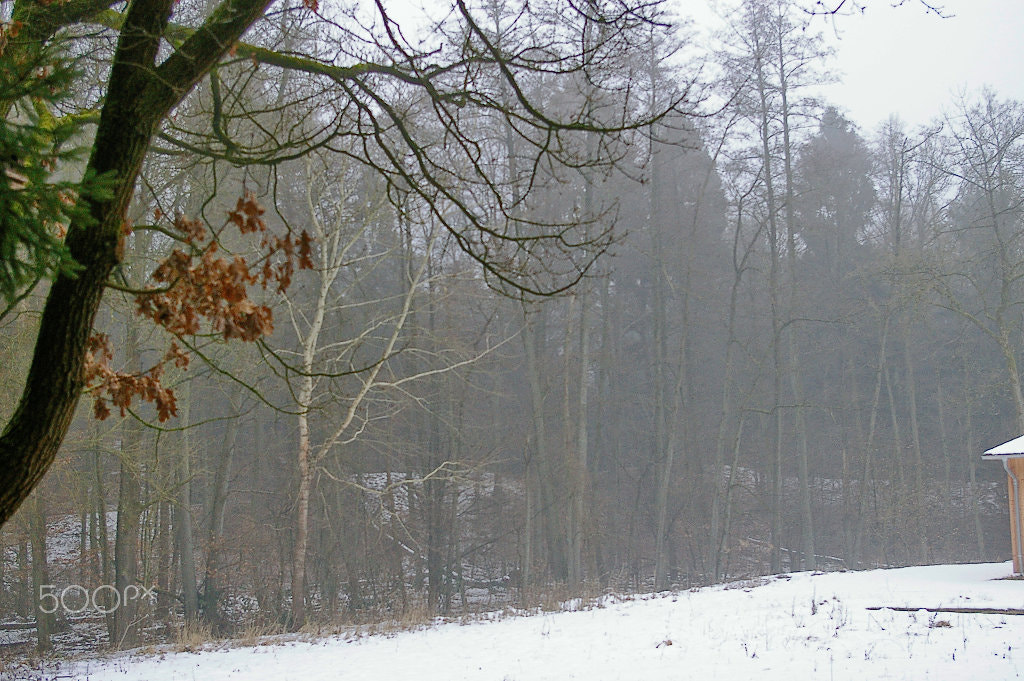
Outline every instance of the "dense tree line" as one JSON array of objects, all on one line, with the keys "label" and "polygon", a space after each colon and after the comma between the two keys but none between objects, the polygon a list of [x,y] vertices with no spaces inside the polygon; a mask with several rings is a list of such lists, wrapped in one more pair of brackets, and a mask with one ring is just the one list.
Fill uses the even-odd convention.
[{"label": "dense tree line", "polygon": [[[439,22],[436,43],[412,48],[383,11],[376,32],[339,45],[336,32],[374,19],[313,14],[316,4],[270,16],[154,128],[151,150],[138,158],[140,183],[121,199],[134,230],[94,325],[110,339],[110,366],[141,381],[162,360],[156,403],[177,416],[166,420],[136,399],[118,401],[95,384],[80,406],[49,476],[2,530],[2,609],[36,620],[41,647],[69,614],[39,610],[40,586],[145,586],[154,596],[105,610],[106,641],[122,647],[185,624],[227,634],[251,627],[455,612],[616,588],[691,586],[767,572],[997,558],[1005,555],[1002,472],[977,467],[979,451],[1024,430],[1020,369],[1024,200],[1024,105],[983,90],[957,103],[931,127],[909,131],[897,118],[866,132],[808,93],[830,64],[802,5],[775,0],[737,3],[715,50],[702,50],[715,82],[695,82],[676,51],[688,45],[685,34],[662,31],[662,16],[596,2],[569,16],[495,2],[466,8]],[[214,316],[196,328],[171,294],[194,269],[156,280],[174,247],[209,255],[211,242],[226,255],[227,279],[252,280],[252,296],[233,301],[247,317]],[[4,384],[22,385],[39,330],[47,285],[31,267],[0,317]],[[116,17],[102,15],[71,42],[99,83]],[[245,322],[266,309],[268,321],[247,338]],[[0,403],[5,419],[16,412],[16,396],[8,390]],[[729,103],[715,114],[700,114],[704,97]],[[166,23],[167,40],[178,45],[190,32]]]}]

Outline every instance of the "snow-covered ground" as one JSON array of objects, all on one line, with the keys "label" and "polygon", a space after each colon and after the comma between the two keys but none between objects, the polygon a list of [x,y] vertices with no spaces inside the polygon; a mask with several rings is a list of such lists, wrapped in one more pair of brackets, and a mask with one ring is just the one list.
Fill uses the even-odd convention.
[{"label": "snow-covered ground", "polygon": [[954,607],[1024,609],[1024,581],[1003,580],[1012,569],[1007,563],[921,567],[853,573],[795,574],[679,593],[625,599],[610,597],[597,607],[574,612],[546,613],[465,624],[451,623],[396,634],[281,642],[256,647],[151,655],[130,654],[63,665],[51,672],[62,679],[148,681],[238,679],[248,681],[404,681],[528,681],[580,679],[591,681],[729,680],[964,679],[991,681],[1016,678],[1024,672],[1024,616],[918,611],[868,610],[880,606],[923,608]]}]

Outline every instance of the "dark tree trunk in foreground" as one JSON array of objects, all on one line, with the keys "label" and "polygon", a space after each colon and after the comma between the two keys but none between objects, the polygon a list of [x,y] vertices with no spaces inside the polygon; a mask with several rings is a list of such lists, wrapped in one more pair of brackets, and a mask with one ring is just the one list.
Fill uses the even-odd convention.
[{"label": "dark tree trunk in foreground", "polygon": [[65,244],[81,268],[76,277],[59,276],[53,285],[44,308],[28,378],[16,412],[0,436],[0,525],[5,523],[29,495],[51,465],[72,420],[83,385],[83,371],[87,344],[109,275],[120,260],[126,211],[134,192],[135,183],[153,135],[172,109],[263,11],[270,0],[224,0],[201,27],[158,67],[154,62],[174,4],[174,0],[136,0],[129,5],[122,27],[87,173],[112,173],[118,180],[109,199],[91,201],[90,211],[94,224],[71,223]]}]

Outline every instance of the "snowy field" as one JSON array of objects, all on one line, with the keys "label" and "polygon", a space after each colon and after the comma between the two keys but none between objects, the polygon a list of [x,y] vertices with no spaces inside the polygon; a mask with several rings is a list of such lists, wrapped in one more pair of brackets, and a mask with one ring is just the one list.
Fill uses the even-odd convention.
[{"label": "snowy field", "polygon": [[949,612],[869,610],[873,607],[1024,609],[1024,581],[1003,580],[1012,569],[1007,563],[921,567],[853,573],[811,574],[801,573],[680,593],[624,599],[610,597],[598,607],[575,612],[547,613],[466,624],[440,624],[427,629],[384,635],[281,642],[255,647],[151,655],[126,654],[104,659],[64,663],[49,672],[56,678],[127,681],[216,680],[275,681],[459,681],[538,681],[576,679],[595,681],[727,680],[748,681],[964,679],[991,681],[1018,678],[1024,671],[1024,616],[1007,614],[961,614]]}]

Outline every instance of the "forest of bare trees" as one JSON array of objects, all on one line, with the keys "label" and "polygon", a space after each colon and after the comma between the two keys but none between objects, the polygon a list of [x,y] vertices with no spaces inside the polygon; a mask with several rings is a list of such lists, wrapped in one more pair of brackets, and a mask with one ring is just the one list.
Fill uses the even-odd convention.
[{"label": "forest of bare trees", "polygon": [[[656,4],[589,1],[560,13],[556,4],[457,0],[422,39],[381,7],[276,6],[194,78],[198,84],[152,121],[134,181],[123,193],[122,246],[99,283],[93,327],[106,341],[82,344],[78,367],[97,362],[49,472],[0,531],[0,610],[13,628],[35,624],[37,645],[129,647],[189,628],[215,635],[533,605],[602,591],[683,588],[770,573],[1006,558],[1004,474],[978,463],[981,450],[1024,432],[1024,105],[988,90],[965,93],[929,126],[912,128],[894,116],[877,130],[861,130],[815,92],[833,67],[806,1],[735,2],[714,45],[699,45]],[[132,9],[99,2],[54,24],[82,84],[47,115],[80,117],[79,139],[97,137],[97,112],[111,99]],[[0,320],[0,413],[7,424],[35,418],[18,403],[35,377],[57,292],[86,283],[58,270],[56,284],[38,272],[5,295]],[[190,41],[211,3],[167,3],[150,62]],[[19,431],[11,424],[0,442],[4,463]],[[9,121],[21,115],[17,98],[3,96]],[[44,608],[43,594],[69,595],[59,608]]]}]

